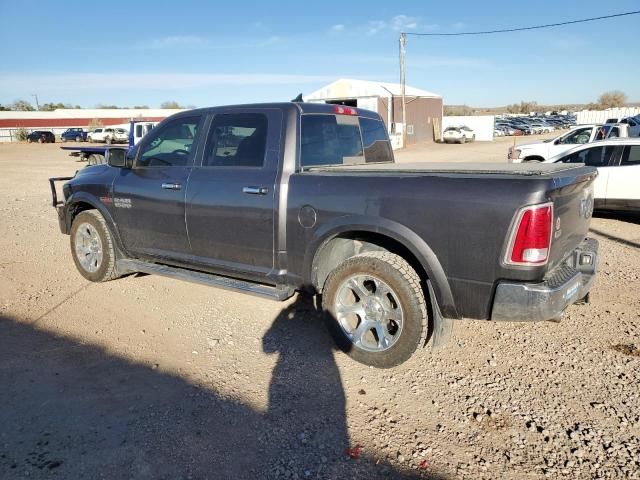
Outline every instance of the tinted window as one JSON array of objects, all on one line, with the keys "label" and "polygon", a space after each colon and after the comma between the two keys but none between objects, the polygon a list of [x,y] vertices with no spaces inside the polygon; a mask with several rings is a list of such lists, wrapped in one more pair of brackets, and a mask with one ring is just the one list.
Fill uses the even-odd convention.
[{"label": "tinted window", "polygon": [[626,147],[622,159],[621,164],[622,166],[629,165],[640,165],[640,145],[630,146]]},{"label": "tinted window", "polygon": [[606,147],[594,147],[582,150],[562,158],[559,162],[566,163],[583,163],[588,166],[599,167],[608,166],[610,158],[613,154],[615,150],[615,146],[610,146]]},{"label": "tinted window", "polygon": [[308,114],[302,116],[301,125],[301,166],[308,166],[351,164],[364,163],[364,158],[358,118],[357,116],[341,115]]},{"label": "tinted window", "polygon": [[388,138],[386,128],[383,122],[376,120],[360,118],[360,123],[366,163],[377,162],[393,162],[393,153]]},{"label": "tinted window", "polygon": [[210,130],[205,150],[203,166],[228,166],[259,167],[263,166],[266,148],[268,118],[264,114],[252,113],[239,113],[237,114],[219,114],[214,117]]},{"label": "tinted window", "polygon": [[183,166],[188,164],[194,152],[192,148],[195,139],[197,135],[200,116],[193,116],[191,117],[185,117],[173,120],[154,132],[142,148],[137,161],[137,166],[150,167]]}]

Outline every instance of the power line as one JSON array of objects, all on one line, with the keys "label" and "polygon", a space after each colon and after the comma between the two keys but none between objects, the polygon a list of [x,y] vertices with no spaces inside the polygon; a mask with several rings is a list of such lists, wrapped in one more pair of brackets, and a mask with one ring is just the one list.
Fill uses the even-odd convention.
[{"label": "power line", "polygon": [[523,27],[516,27],[512,28],[483,31],[466,32],[444,33],[432,33],[404,32],[400,35],[423,36],[459,36],[480,35],[504,33],[540,29],[589,22],[620,17],[640,14],[640,10],[638,11],[633,11],[589,18],[555,23]]}]

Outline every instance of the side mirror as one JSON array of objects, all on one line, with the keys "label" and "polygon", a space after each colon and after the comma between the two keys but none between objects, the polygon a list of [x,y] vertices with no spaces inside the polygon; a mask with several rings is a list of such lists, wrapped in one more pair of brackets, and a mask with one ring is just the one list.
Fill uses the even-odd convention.
[{"label": "side mirror", "polygon": [[133,166],[135,159],[137,155],[138,146],[136,145],[134,146],[130,146],[126,152],[126,168],[133,168]]},{"label": "side mirror", "polygon": [[109,149],[107,152],[107,161],[108,165],[118,168],[129,168],[127,165],[127,159],[126,150],[117,148],[119,149]]}]

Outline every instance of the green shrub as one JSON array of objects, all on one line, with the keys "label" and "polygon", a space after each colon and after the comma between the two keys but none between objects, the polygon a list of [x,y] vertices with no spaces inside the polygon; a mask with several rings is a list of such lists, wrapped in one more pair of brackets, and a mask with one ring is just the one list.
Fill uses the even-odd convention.
[{"label": "green shrub", "polygon": [[26,129],[22,128],[20,128],[15,131],[15,138],[19,141],[26,141],[29,133]]}]

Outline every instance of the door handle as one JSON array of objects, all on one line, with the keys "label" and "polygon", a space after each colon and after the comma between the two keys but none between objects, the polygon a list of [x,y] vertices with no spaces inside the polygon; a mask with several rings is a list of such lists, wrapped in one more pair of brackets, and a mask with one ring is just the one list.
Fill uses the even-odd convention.
[{"label": "door handle", "polygon": [[182,187],[182,185],[178,183],[162,183],[162,189],[175,190],[180,190]]},{"label": "door handle", "polygon": [[265,195],[268,193],[268,189],[265,187],[247,186],[242,188],[242,192],[247,194],[260,195]]}]

